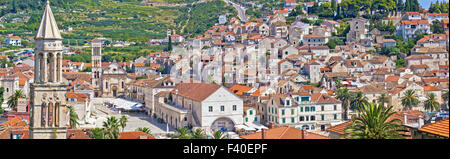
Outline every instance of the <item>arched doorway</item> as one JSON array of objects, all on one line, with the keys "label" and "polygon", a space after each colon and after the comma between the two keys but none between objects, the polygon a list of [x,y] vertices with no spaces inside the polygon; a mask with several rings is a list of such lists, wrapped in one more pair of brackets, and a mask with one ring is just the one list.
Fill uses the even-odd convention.
[{"label": "arched doorway", "polygon": [[233,131],[234,129],[235,124],[234,123],[230,118],[226,117],[222,117],[217,119],[212,123],[211,128],[211,130],[215,131],[219,130],[226,131]]},{"label": "arched doorway", "polygon": [[115,97],[117,97],[117,88],[118,90],[117,86],[113,86],[112,89],[114,98]]}]

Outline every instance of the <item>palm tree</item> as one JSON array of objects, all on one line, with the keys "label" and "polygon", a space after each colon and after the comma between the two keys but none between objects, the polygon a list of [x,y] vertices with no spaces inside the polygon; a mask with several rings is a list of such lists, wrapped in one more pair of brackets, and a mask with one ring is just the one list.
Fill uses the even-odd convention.
[{"label": "palm tree", "polygon": [[176,137],[180,139],[189,139],[190,137],[190,132],[188,128],[187,127],[184,127],[177,129],[177,135]]},{"label": "palm tree", "polygon": [[203,130],[199,129],[196,129],[192,134],[192,139],[206,139],[207,138],[205,132],[204,134]]},{"label": "palm tree", "polygon": [[145,127],[138,127],[140,128],[136,129],[136,131],[140,131],[145,133],[151,135],[151,130],[149,128]]},{"label": "palm tree", "polygon": [[119,120],[119,124],[121,128],[122,126],[122,131],[124,131],[125,126],[126,128],[126,122],[127,124],[128,118],[124,115],[123,114]]},{"label": "palm tree", "polygon": [[399,139],[404,137],[398,132],[403,128],[400,124],[402,120],[396,119],[390,120],[389,118],[395,113],[392,109],[393,107],[384,108],[384,106],[372,103],[368,103],[359,108],[359,116],[354,116],[354,122],[343,130],[347,133],[346,138],[353,139]]},{"label": "palm tree", "polygon": [[216,139],[226,139],[226,137],[222,131],[218,130],[213,133],[213,138]]},{"label": "palm tree", "polygon": [[443,101],[444,99],[444,104],[443,105],[444,109],[447,109],[448,104],[449,100],[449,91],[447,90],[446,89],[442,95],[441,94]]},{"label": "palm tree", "polygon": [[342,87],[342,83],[340,78],[338,78],[335,82],[336,89],[340,89]]},{"label": "palm tree", "polygon": [[404,95],[401,100],[402,104],[405,107],[402,109],[406,110],[409,110],[418,105],[419,103],[418,96],[416,95],[414,90],[406,90],[404,94]]},{"label": "palm tree", "polygon": [[440,106],[439,102],[435,99],[435,95],[433,93],[429,93],[427,97],[427,99],[424,103],[425,110],[432,112],[435,111],[439,110]]},{"label": "palm tree", "polygon": [[13,109],[17,109],[16,108],[18,104],[18,100],[19,98],[23,98],[25,97],[22,92],[21,90],[16,90],[14,94],[10,96],[7,103],[9,108]]},{"label": "palm tree", "polygon": [[107,119],[107,120],[103,122],[103,126],[105,130],[105,138],[110,139],[118,139],[120,135],[119,130],[119,123],[117,119],[113,116],[108,118]]},{"label": "palm tree", "polygon": [[69,110],[69,118],[70,116],[69,122],[70,126],[74,129],[78,126],[76,125],[79,125],[78,120],[79,118],[77,114],[74,110],[73,106],[68,105],[67,107]]},{"label": "palm tree", "polygon": [[347,88],[345,88],[341,89],[343,88],[336,90],[336,98],[340,100],[342,103],[343,109],[344,107],[343,119],[347,119],[348,117],[348,111],[350,104],[351,99],[353,98],[351,93],[349,92]]},{"label": "palm tree", "polygon": [[386,103],[389,103],[389,99],[386,94],[387,93],[382,93],[378,98],[377,100],[378,104],[382,104],[384,107]]},{"label": "palm tree", "polygon": [[93,137],[95,139],[106,139],[105,132],[104,128],[96,128],[92,130],[91,131],[91,137]]},{"label": "palm tree", "polygon": [[351,100],[350,109],[354,110],[358,110],[358,108],[363,106],[363,104],[367,104],[368,102],[368,98],[364,96],[362,92],[360,91],[356,93],[355,97]]}]

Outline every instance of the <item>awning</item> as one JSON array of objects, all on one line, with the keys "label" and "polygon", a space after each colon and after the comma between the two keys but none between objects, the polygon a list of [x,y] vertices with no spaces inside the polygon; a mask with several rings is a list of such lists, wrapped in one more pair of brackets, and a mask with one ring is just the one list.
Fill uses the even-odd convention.
[{"label": "awning", "polygon": [[105,103],[113,105],[116,109],[133,110],[137,110],[142,108],[143,106],[143,104],[142,103],[132,102],[134,101],[130,101],[123,99],[117,98],[115,99],[109,98],[104,100]]},{"label": "awning", "polygon": [[264,129],[269,129],[267,127],[261,124],[252,122],[253,123],[247,123],[246,125],[251,128],[259,130]]},{"label": "awning", "polygon": [[246,131],[256,131],[256,129],[254,128],[249,127],[245,125],[236,125],[235,128],[238,129],[244,129]]}]

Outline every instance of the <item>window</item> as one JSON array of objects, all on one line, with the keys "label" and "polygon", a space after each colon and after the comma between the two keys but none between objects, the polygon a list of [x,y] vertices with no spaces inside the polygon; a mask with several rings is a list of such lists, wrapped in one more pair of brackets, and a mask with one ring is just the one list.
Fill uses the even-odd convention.
[{"label": "window", "polygon": [[256,117],[254,117],[254,121],[258,121],[258,118]]},{"label": "window", "polygon": [[225,111],[225,108],[222,104],[221,109],[222,112]]},{"label": "window", "polygon": [[235,105],[233,105],[233,111],[236,111],[237,110],[237,106]]},{"label": "window", "polygon": [[249,113],[251,115],[253,115],[253,110],[250,110]]},{"label": "window", "polygon": [[337,110],[337,105],[334,105],[334,110]]},{"label": "window", "polygon": [[295,114],[295,110],[293,109],[291,109],[291,115],[294,115]]},{"label": "window", "polygon": [[323,113],[321,116],[321,120],[324,120],[325,119]]},{"label": "window", "polygon": [[337,118],[337,114],[334,114],[334,120],[338,119]]},{"label": "window", "polygon": [[311,112],[314,112],[315,111],[315,107],[313,105],[311,108]]},{"label": "window", "polygon": [[311,121],[315,121],[315,116],[312,116],[310,117]]},{"label": "window", "polygon": [[184,117],[184,121],[187,121],[187,117]]},{"label": "window", "polygon": [[309,121],[309,116],[306,116],[305,120],[306,118],[306,121]]},{"label": "window", "polygon": [[295,118],[291,118],[291,123],[295,123]]},{"label": "window", "polygon": [[309,112],[309,107],[305,107],[305,112]]},{"label": "window", "polygon": [[285,118],[282,118],[282,123],[285,123],[286,122]]},{"label": "window", "polygon": [[303,112],[303,107],[300,107],[300,111]]},{"label": "window", "polygon": [[302,116],[300,116],[299,121],[304,121],[304,117]]},{"label": "window", "polygon": [[248,122],[248,117],[247,118],[246,116],[245,121]]},{"label": "window", "polygon": [[324,106],[321,106],[321,111],[324,111]]},{"label": "window", "polygon": [[282,115],[285,115],[285,110],[282,110]]},{"label": "window", "polygon": [[213,107],[211,106],[209,106],[209,112],[213,112]]},{"label": "window", "polygon": [[271,110],[273,111],[271,111],[273,115],[274,111],[274,109],[273,106]]}]

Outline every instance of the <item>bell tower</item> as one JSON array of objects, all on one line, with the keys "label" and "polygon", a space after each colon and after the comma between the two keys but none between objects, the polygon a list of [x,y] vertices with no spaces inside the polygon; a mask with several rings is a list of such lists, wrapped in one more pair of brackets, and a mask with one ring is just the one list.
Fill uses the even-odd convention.
[{"label": "bell tower", "polygon": [[102,67],[101,63],[102,57],[102,41],[98,39],[94,39],[91,44],[92,46],[92,84],[94,87],[94,91],[95,97],[100,97],[101,95],[101,85]]},{"label": "bell tower", "polygon": [[30,87],[31,96],[30,139],[66,139],[66,125],[68,125],[68,110],[66,107],[66,85],[62,79],[62,53],[63,49],[62,38],[48,1],[47,1],[45,9],[39,28],[35,37],[36,46],[34,51],[35,53],[35,71],[34,82]]}]

